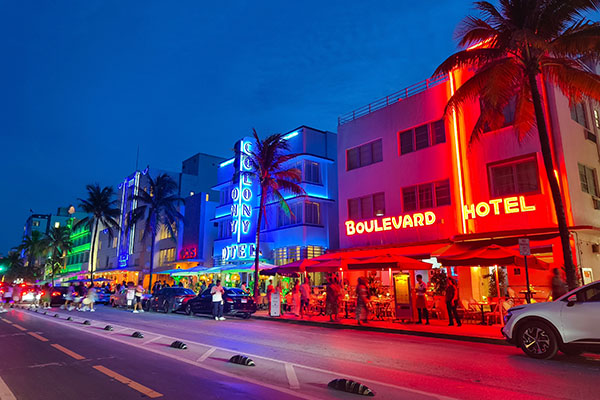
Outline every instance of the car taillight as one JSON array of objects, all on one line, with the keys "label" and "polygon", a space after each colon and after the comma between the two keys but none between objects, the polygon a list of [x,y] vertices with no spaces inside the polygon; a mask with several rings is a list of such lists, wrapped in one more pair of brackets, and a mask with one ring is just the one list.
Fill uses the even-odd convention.
[{"label": "car taillight", "polygon": [[55,291],[50,295],[55,296],[60,296],[61,294],[61,292],[57,291]]},{"label": "car taillight", "polygon": [[226,302],[229,303],[234,303],[234,300],[230,298],[226,298]]}]

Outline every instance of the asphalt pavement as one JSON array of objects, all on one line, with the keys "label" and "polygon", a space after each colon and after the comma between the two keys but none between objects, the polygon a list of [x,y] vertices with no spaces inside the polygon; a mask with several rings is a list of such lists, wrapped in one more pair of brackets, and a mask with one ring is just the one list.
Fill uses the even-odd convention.
[{"label": "asphalt pavement", "polygon": [[[562,356],[547,361],[531,360],[514,347],[380,333],[337,330],[253,320],[230,319],[219,321],[204,317],[156,313],[133,314],[124,310],[98,306],[96,314],[53,310],[46,315],[18,309],[0,315],[0,399],[35,399],[125,399],[150,398],[229,399],[240,396],[246,399],[328,398],[351,399],[360,396],[336,391],[326,386],[334,378],[347,378],[363,383],[374,391],[376,398],[387,399],[598,399],[597,379],[600,374],[600,357],[591,355],[573,358]],[[253,368],[226,362],[235,354],[247,355],[257,364]],[[185,342],[188,348],[184,350],[168,347],[175,339]],[[132,338],[131,333],[136,330],[145,334],[143,339]],[[113,326],[113,331],[102,330],[108,324]],[[89,320],[92,325],[84,325],[83,320]]]}]

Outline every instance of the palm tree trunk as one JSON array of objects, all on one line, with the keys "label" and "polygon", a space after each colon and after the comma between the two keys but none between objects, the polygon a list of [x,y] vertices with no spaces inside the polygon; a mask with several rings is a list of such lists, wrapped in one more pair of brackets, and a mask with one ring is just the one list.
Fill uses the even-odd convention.
[{"label": "palm tree trunk", "polygon": [[156,233],[153,231],[151,238],[151,250],[150,254],[149,271],[149,285],[148,287],[149,293],[152,293],[153,268],[154,260],[155,243],[155,239]]},{"label": "palm tree trunk", "polygon": [[[254,283],[253,287],[254,289],[254,297],[256,303],[260,297],[259,288],[259,268],[260,246],[260,236],[263,213],[264,203],[266,199],[266,188],[261,188],[261,196],[256,230],[255,251],[255,260]],[[241,226],[237,228],[241,230]]]},{"label": "palm tree trunk", "polygon": [[578,285],[575,267],[573,261],[570,239],[570,235],[566,220],[565,212],[559,185],[556,177],[554,173],[554,167],[547,128],[542,105],[542,99],[538,88],[537,77],[538,73],[529,72],[528,75],[536,117],[537,127],[541,150],[547,177],[549,183],[554,205],[557,220],[563,255],[564,264],[569,290],[575,289]]},{"label": "palm tree trunk", "polygon": [[94,228],[92,234],[90,249],[89,265],[90,275],[90,282],[93,286],[93,275],[95,271],[94,268],[94,259],[95,261],[94,253],[96,249],[95,242],[96,242],[98,227],[98,220],[95,220],[94,224]]}]

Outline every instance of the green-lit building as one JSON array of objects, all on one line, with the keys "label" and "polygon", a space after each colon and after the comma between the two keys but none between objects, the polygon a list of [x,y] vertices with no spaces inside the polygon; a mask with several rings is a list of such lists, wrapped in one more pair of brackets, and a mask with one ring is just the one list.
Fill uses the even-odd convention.
[{"label": "green-lit building", "polygon": [[66,263],[64,273],[67,274],[88,270],[91,241],[91,232],[87,226],[79,226],[71,232],[71,239],[73,243],[73,248],[66,258]]}]

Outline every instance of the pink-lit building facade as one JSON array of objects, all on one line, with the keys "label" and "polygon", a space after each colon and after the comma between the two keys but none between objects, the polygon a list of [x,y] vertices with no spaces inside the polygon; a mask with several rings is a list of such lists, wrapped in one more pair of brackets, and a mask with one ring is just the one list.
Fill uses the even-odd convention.
[{"label": "pink-lit building facade", "polygon": [[[508,107],[505,114],[506,126],[500,130],[487,133],[478,141],[469,144],[470,133],[479,115],[479,103],[471,104],[460,112],[444,112],[447,101],[468,75],[457,70],[450,75],[429,79],[340,117],[338,125],[338,162],[340,248],[393,248],[405,255],[422,259],[429,258],[450,245],[480,245],[495,244],[515,248],[519,237],[530,238],[532,254],[556,267],[563,265],[555,215],[536,131],[519,142],[511,124],[513,115]],[[572,106],[557,88],[541,81],[548,119],[554,160],[572,235],[572,248],[576,265],[585,282],[600,279],[600,204],[597,172],[600,168],[600,153],[598,139],[600,132],[600,107],[591,100]],[[487,294],[487,268],[457,267],[448,270],[459,278],[462,297],[479,300]],[[530,271],[532,285],[539,288],[539,296],[547,296],[550,271]],[[525,286],[524,272],[519,268],[507,267],[507,284],[518,291]]]}]

